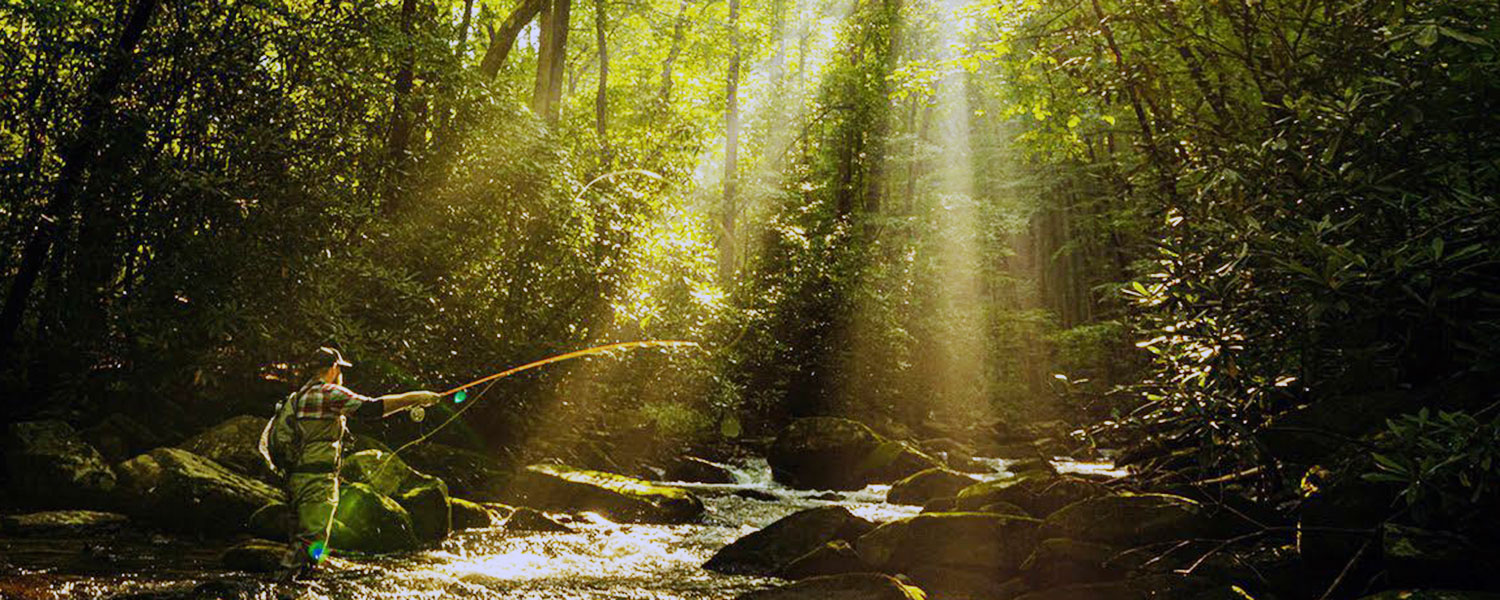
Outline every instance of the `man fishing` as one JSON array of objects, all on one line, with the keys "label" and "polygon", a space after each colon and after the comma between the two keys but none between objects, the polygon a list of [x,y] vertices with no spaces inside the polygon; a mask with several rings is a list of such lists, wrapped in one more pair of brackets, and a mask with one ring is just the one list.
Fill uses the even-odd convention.
[{"label": "man fishing", "polygon": [[276,413],[262,434],[262,451],[274,470],[284,476],[296,520],[293,535],[293,547],[283,562],[288,569],[286,577],[291,578],[307,571],[324,557],[338,500],[338,472],[341,460],[342,441],[348,416],[363,420],[376,420],[410,408],[427,406],[438,402],[442,395],[428,391],[415,391],[372,398],[358,394],[343,386],[342,369],[353,366],[335,349],[321,346],[306,363],[303,373],[307,381],[276,408]]}]

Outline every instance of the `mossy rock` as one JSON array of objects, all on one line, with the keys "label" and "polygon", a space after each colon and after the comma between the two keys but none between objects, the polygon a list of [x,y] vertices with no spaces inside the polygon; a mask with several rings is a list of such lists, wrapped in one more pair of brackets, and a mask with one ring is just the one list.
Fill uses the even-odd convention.
[{"label": "mossy rock", "polygon": [[340,487],[334,526],[328,544],[330,550],[375,553],[389,553],[416,549],[420,544],[410,516],[404,508],[394,500],[378,493],[369,485],[362,483],[351,483]]},{"label": "mossy rock", "polygon": [[108,508],[111,503],[111,495],[117,484],[117,478],[98,451],[91,446],[67,423],[56,419],[13,423],[8,426],[3,443],[4,466],[7,477],[6,490],[11,499],[24,505],[48,508],[72,508],[87,509]]},{"label": "mossy rock", "polygon": [[998,502],[1003,502],[1019,506],[1031,515],[1040,517],[1048,515],[1063,507],[1088,498],[1108,494],[1109,490],[1099,484],[1075,478],[1033,471],[1014,477],[976,484],[959,491],[956,505],[958,510],[973,511]]},{"label": "mossy rock", "polygon": [[1207,511],[1198,503],[1183,497],[1164,494],[1122,494],[1087,499],[1060,509],[1046,518],[1044,525],[1047,535],[1125,547],[1133,547],[1162,542],[1217,536],[1227,531],[1207,515]]},{"label": "mossy rock", "polygon": [[573,529],[537,510],[527,507],[519,507],[509,514],[503,525],[507,531],[545,532],[556,533],[572,533]]},{"label": "mossy rock", "polygon": [[1031,553],[1038,541],[1037,532],[1041,521],[1032,518],[978,513],[929,513],[885,523],[858,539],[854,545],[862,558],[885,572],[902,572],[918,566],[979,570],[997,574],[1014,573]]},{"label": "mossy rock", "polygon": [[579,469],[562,465],[539,464],[530,466],[516,476],[511,492],[520,503],[534,508],[572,512],[596,512],[616,521],[631,522],[674,523],[692,522],[701,516],[704,510],[701,500],[685,489],[657,484],[617,474]]},{"label": "mossy rock", "polygon": [[138,519],[172,531],[214,536],[227,536],[247,531],[251,515],[267,504],[286,501],[284,492],[265,483],[239,474],[214,461],[177,448],[159,448],[118,465],[120,483],[119,498],[124,512]]},{"label": "mossy rock", "polygon": [[876,570],[862,559],[847,540],[833,540],[814,550],[795,559],[776,571],[775,575],[780,578],[796,580],[814,577],[848,573],[871,572]]},{"label": "mossy rock", "polygon": [[460,498],[449,497],[449,503],[452,527],[455,530],[478,529],[492,527],[494,524],[494,516],[490,510],[481,504]]},{"label": "mossy rock", "polygon": [[269,470],[259,450],[259,438],[267,422],[267,418],[245,415],[231,418],[197,434],[176,446],[221,464],[238,473],[272,485],[280,485],[282,480]]},{"label": "mossy rock", "polygon": [[1120,551],[1112,546],[1063,538],[1050,538],[1042,541],[1021,568],[1023,577],[1035,588],[1044,588],[1070,584],[1093,583],[1121,579],[1125,574],[1124,570],[1109,564]]},{"label": "mossy rock", "polygon": [[909,476],[893,484],[887,494],[886,501],[893,504],[921,505],[935,498],[954,496],[961,490],[977,483],[974,478],[946,469],[938,468],[924,470]]},{"label": "mossy rock", "polygon": [[87,535],[96,535],[120,529],[129,519],[124,515],[115,513],[81,510],[65,510],[0,516],[0,531],[8,535],[63,537]]},{"label": "mossy rock", "polygon": [[290,545],[263,539],[250,539],[238,543],[221,553],[221,562],[227,569],[256,573],[275,573],[285,569],[283,561],[291,550]]},{"label": "mossy rock", "polygon": [[772,523],[764,528],[741,537],[718,551],[703,567],[709,570],[722,573],[771,575],[801,557],[822,547],[830,541],[855,539],[873,529],[874,525],[854,515],[842,506],[825,506],[802,510]]},{"label": "mossy rock", "polygon": [[795,420],[779,434],[768,451],[767,458],[776,481],[795,488],[850,490],[863,488],[867,483],[856,468],[886,441],[866,425],[853,420],[829,417],[814,417]]},{"label": "mossy rock", "polygon": [[435,542],[445,539],[453,529],[448,492],[443,482],[435,478],[431,478],[393,498],[410,514],[415,533],[420,541]]}]

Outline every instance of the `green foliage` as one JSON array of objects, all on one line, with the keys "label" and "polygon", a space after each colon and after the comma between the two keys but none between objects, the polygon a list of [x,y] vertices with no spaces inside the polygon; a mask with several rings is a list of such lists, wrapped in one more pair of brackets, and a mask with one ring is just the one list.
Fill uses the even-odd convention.
[{"label": "green foliage", "polygon": [[1386,430],[1379,439],[1379,450],[1371,454],[1374,460],[1374,470],[1362,476],[1368,481],[1393,483],[1402,486],[1400,497],[1416,521],[1423,525],[1461,526],[1474,523],[1476,519],[1489,519],[1500,488],[1500,421],[1492,417],[1483,421],[1479,415],[1461,411],[1438,411],[1434,414],[1424,409],[1388,421]]}]

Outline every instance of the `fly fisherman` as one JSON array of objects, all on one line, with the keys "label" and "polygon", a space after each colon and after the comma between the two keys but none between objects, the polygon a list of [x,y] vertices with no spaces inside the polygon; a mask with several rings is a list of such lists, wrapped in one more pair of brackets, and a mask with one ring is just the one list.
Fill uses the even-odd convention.
[{"label": "fly fisherman", "polygon": [[284,476],[296,520],[293,532],[293,547],[284,561],[288,579],[308,570],[324,557],[338,498],[338,472],[341,460],[341,446],[347,418],[373,421],[410,408],[427,406],[439,402],[441,395],[428,391],[415,391],[372,398],[358,394],[343,386],[342,369],[351,366],[336,349],[321,347],[306,364],[304,374],[308,378],[305,384],[281,403],[262,434],[262,452],[276,471]]}]

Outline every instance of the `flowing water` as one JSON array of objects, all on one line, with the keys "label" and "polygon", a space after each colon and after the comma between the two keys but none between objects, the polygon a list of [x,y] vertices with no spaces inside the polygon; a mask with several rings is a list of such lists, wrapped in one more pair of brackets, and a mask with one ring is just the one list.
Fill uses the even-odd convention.
[{"label": "flowing water", "polygon": [[[222,545],[202,545],[187,539],[134,532],[107,539],[68,540],[0,538],[0,598],[189,598],[194,588],[218,590],[225,596],[249,598],[384,599],[467,598],[521,600],[727,599],[746,591],[776,585],[770,578],[719,575],[699,568],[719,548],[790,513],[815,506],[840,505],[871,521],[885,521],[919,513],[920,507],[886,504],[883,500],[889,486],[871,486],[857,492],[794,491],[772,481],[764,460],[735,467],[736,484],[674,484],[694,490],[708,508],[703,522],[681,525],[616,524],[588,513],[571,519],[572,533],[511,532],[496,528],[464,531],[449,538],[440,548],[406,555],[352,561],[330,558],[332,568],[297,586],[272,585],[259,576],[226,571],[216,561]],[[1060,468],[1081,472],[1099,471],[1100,465],[1059,460]],[[744,489],[776,495],[777,501],[763,501],[734,495]],[[988,460],[995,472],[980,478],[993,478],[1002,475],[1006,461]]]}]

